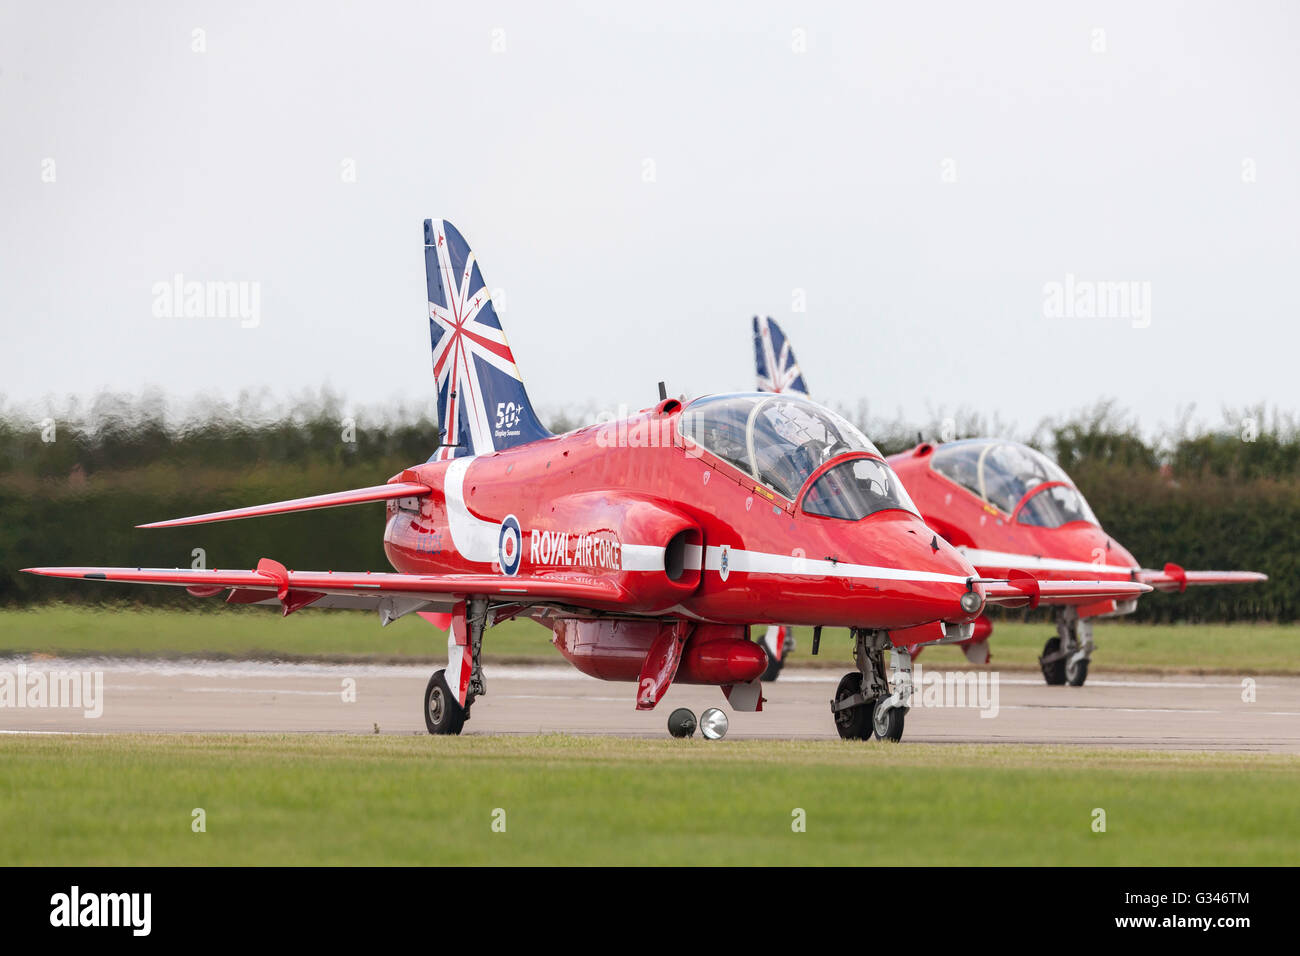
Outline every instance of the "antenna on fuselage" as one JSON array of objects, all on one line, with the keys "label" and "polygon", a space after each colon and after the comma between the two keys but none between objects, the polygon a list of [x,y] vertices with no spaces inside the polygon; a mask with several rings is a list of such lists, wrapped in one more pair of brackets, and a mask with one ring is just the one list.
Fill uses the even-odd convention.
[{"label": "antenna on fuselage", "polygon": [[659,400],[663,401],[667,399],[666,384],[663,380],[658,383]]}]

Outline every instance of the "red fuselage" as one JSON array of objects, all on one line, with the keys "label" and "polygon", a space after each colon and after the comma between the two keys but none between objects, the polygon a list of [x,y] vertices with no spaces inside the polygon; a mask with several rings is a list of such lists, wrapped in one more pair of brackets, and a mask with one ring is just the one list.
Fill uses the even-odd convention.
[{"label": "red fuselage", "polygon": [[[1085,576],[1099,580],[1132,580],[1139,566],[1131,553],[1092,520],[1071,520],[1052,527],[1039,525],[1029,502],[1057,487],[1073,492],[1072,483],[1046,480],[1027,491],[1008,509],[990,501],[932,467],[935,447],[927,443],[888,458],[929,526],[962,551],[985,576],[998,576],[1018,568],[1045,580],[1070,580]],[[1116,602],[1107,601],[1079,608],[1083,617],[1116,611]]]},{"label": "red fuselage", "polygon": [[393,567],[406,574],[504,571],[526,577],[556,575],[601,579],[618,584],[619,597],[586,610],[624,617],[666,617],[735,626],[774,622],[894,630],[936,621],[960,623],[974,620],[958,603],[975,571],[971,563],[906,510],[883,510],[856,521],[805,513],[801,501],[818,476],[845,456],[821,464],[794,498],[786,497],[678,434],[680,403],[670,400],[614,426],[595,426],[487,455],[415,466],[394,479],[427,484],[434,492],[417,500],[389,502],[384,548]]}]

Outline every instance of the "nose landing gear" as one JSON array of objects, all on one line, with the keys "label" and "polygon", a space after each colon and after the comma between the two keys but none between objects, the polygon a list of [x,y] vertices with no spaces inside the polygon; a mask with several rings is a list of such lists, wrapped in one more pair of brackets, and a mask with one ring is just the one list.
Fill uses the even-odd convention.
[{"label": "nose landing gear", "polygon": [[[830,706],[838,732],[843,739],[870,739],[873,735],[881,739],[896,742],[901,739],[912,693],[912,658],[908,650],[893,647],[886,631],[854,630],[855,656],[860,670],[843,675]],[[896,674],[896,685],[892,691],[883,663],[883,656],[886,646],[891,650],[891,662]]]},{"label": "nose landing gear", "polygon": [[1092,636],[1092,622],[1086,619],[1080,620],[1074,607],[1060,609],[1056,619],[1057,635],[1046,642],[1039,662],[1046,684],[1055,686],[1064,685],[1083,686],[1087,678],[1090,660],[1095,645]]},{"label": "nose landing gear", "polygon": [[837,731],[842,739],[870,739],[873,731],[872,721],[875,705],[875,698],[862,693],[863,676],[858,670],[844,675],[837,687],[831,707]]}]

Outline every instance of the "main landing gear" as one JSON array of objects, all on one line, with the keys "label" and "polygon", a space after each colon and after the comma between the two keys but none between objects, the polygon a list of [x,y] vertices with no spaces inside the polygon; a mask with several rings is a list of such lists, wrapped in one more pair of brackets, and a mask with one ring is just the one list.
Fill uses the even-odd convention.
[{"label": "main landing gear", "polygon": [[[427,731],[435,735],[459,735],[469,717],[472,704],[476,698],[487,693],[481,662],[482,639],[487,620],[488,604],[485,598],[473,598],[454,612],[449,642],[449,667],[434,672],[427,685],[424,696],[424,714]],[[464,705],[460,703],[458,690],[462,676],[467,669],[468,673]]]},{"label": "main landing gear", "polygon": [[1087,619],[1079,619],[1076,608],[1066,606],[1057,612],[1056,620],[1057,636],[1050,638],[1046,643],[1039,661],[1044,678],[1048,685],[1059,685],[1082,686],[1087,678],[1091,655],[1095,647],[1092,636],[1092,622]]},{"label": "main landing gear", "polygon": [[435,735],[452,734],[460,734],[468,715],[468,708],[462,708],[445,680],[445,670],[440,669],[434,672],[426,686],[425,695],[425,721],[428,732]]},{"label": "main landing gear", "polygon": [[797,645],[791,628],[779,625],[770,625],[759,641],[768,655],[768,665],[761,678],[762,683],[770,683],[777,679],[783,668],[786,659]]},{"label": "main landing gear", "polygon": [[[912,693],[912,657],[906,649],[893,647],[886,632],[854,629],[855,657],[859,670],[845,675],[839,683],[831,707],[837,730],[843,739],[870,739],[873,735],[881,739],[896,742],[901,739]],[[883,662],[884,651],[888,648],[891,654],[891,665],[897,675],[892,693]]]}]

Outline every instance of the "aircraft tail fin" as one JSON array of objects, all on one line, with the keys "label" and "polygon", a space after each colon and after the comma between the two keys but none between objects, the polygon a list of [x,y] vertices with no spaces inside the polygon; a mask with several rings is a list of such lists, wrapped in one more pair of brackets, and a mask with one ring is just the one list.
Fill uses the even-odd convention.
[{"label": "aircraft tail fin", "polygon": [[761,318],[756,315],[753,319],[753,331],[756,367],[759,391],[808,394],[807,385],[789,342],[780,326],[771,317]]},{"label": "aircraft tail fin", "polygon": [[473,251],[458,230],[447,220],[424,220],[424,244],[430,328],[441,440],[430,460],[441,460],[491,452],[534,441],[551,435],[536,416]]}]

